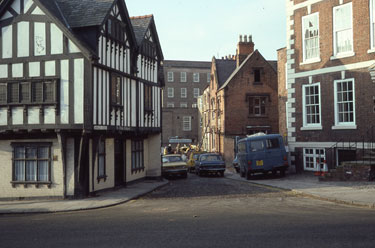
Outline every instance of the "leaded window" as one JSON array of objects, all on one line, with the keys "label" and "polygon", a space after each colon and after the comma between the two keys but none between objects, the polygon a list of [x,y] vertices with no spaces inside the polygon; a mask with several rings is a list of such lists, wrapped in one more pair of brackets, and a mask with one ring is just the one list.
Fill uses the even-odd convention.
[{"label": "leaded window", "polygon": [[142,170],[144,169],[144,144],[143,140],[132,140],[132,148],[131,146],[132,152],[132,172]]},{"label": "leaded window", "polygon": [[51,144],[47,143],[12,143],[13,149],[13,178],[12,183],[48,183],[51,181],[50,176],[51,152]]}]

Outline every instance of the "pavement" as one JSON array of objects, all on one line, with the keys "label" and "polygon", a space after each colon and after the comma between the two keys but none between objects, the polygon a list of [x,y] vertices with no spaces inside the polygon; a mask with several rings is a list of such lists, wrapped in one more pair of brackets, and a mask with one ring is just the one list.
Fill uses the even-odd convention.
[{"label": "pavement", "polygon": [[[243,178],[237,173],[228,168],[224,176],[228,179],[237,180],[259,185],[291,191],[297,194],[331,202],[375,209],[375,182],[323,182],[319,181],[318,177],[308,173],[296,174],[287,174],[285,178],[259,175],[250,180]],[[100,192],[94,197],[82,199],[48,200],[49,199],[39,200],[26,200],[0,201],[0,214],[14,214],[66,212],[96,209],[119,205],[140,197],[168,184],[167,180],[160,181],[152,180],[145,180],[119,189]]]},{"label": "pavement", "polygon": [[254,176],[250,181],[243,178],[237,173],[232,171],[228,171],[225,177],[235,180],[246,181],[250,183],[291,191],[297,194],[337,203],[368,208],[375,209],[375,181],[367,182],[358,182],[336,181],[332,181],[328,182],[324,181],[319,181],[319,177],[313,175],[313,173],[292,174],[288,174],[284,177],[267,175],[268,176],[258,175]]}]

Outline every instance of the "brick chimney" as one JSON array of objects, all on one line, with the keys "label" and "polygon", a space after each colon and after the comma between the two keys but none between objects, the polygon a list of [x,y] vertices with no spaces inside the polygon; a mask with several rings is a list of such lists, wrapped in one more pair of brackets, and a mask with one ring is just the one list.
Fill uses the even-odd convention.
[{"label": "brick chimney", "polygon": [[245,35],[244,38],[241,34],[239,38],[240,38],[238,45],[237,46],[237,51],[236,58],[237,62],[237,66],[238,68],[247,57],[249,55],[254,52],[254,44],[252,40],[252,36],[250,34],[249,36]]}]

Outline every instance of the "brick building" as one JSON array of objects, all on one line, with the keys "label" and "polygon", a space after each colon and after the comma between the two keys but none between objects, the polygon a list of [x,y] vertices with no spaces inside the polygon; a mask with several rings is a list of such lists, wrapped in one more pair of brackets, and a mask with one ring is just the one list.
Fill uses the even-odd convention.
[{"label": "brick building", "polygon": [[235,138],[259,132],[272,133],[278,133],[278,109],[277,105],[278,101],[277,82],[277,63],[274,61],[267,61],[258,50],[254,50],[254,44],[251,37],[241,36],[237,48],[237,52],[236,56],[230,56],[226,58],[220,59],[213,58],[212,63],[210,87],[203,96],[203,104],[207,106],[204,112],[205,117],[204,130],[204,143],[208,145],[208,150],[219,152],[223,155],[226,161],[230,161],[234,158]]},{"label": "brick building", "polygon": [[286,48],[282,48],[277,51],[278,55],[278,63],[277,67],[278,71],[278,101],[279,123],[279,132],[284,138],[286,141],[287,135],[287,119],[288,121],[287,106],[288,94],[286,82]]},{"label": "brick building", "polygon": [[[186,139],[191,140],[195,145],[198,141],[198,131],[200,127],[200,120],[198,112],[198,104],[197,100],[209,83],[210,75],[211,62],[193,61],[185,61],[165,60],[164,64],[165,86],[163,96],[163,103],[162,112],[163,124],[162,145],[165,146],[174,142],[178,144],[179,140]],[[178,138],[173,141],[170,140],[173,138]]]},{"label": "brick building", "polygon": [[323,167],[325,161],[329,168],[335,168],[341,161],[357,159],[364,150],[369,149],[374,140],[375,108],[375,84],[372,80],[370,73],[375,62],[375,40],[374,36],[375,20],[375,0],[361,0],[355,1],[343,0],[286,0],[287,12],[287,49],[286,54],[287,64],[288,110],[288,140],[296,170],[316,171]]}]

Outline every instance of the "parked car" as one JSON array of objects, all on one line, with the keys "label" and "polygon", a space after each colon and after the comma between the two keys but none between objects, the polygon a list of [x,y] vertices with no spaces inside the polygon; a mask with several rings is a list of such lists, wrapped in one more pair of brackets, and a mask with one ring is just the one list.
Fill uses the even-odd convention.
[{"label": "parked car", "polygon": [[238,158],[240,166],[240,174],[243,178],[245,175],[247,179],[250,179],[253,174],[258,173],[262,173],[266,174],[271,172],[275,175],[278,171],[282,177],[285,175],[285,172],[288,168],[288,164],[287,153],[283,141],[282,136],[278,134],[272,134],[268,135],[264,134],[256,134],[258,135],[253,135],[246,138],[242,139],[238,142]]},{"label": "parked car", "polygon": [[197,175],[201,176],[204,174],[212,173],[217,174],[223,177],[224,175],[225,167],[225,163],[221,156],[221,155],[213,153],[205,153],[200,155],[197,161],[195,161],[195,170]]},{"label": "parked car", "polygon": [[186,163],[179,154],[172,154],[170,155],[166,155],[162,156],[162,172],[163,176],[182,176],[183,178],[187,178],[187,170]]},{"label": "parked car", "polygon": [[205,153],[207,152],[201,151],[191,151],[189,154],[187,163],[188,171],[191,172],[195,171],[195,164],[201,154]]},{"label": "parked car", "polygon": [[240,172],[240,168],[238,158],[238,156],[236,155],[232,163],[232,164],[238,174]]}]

